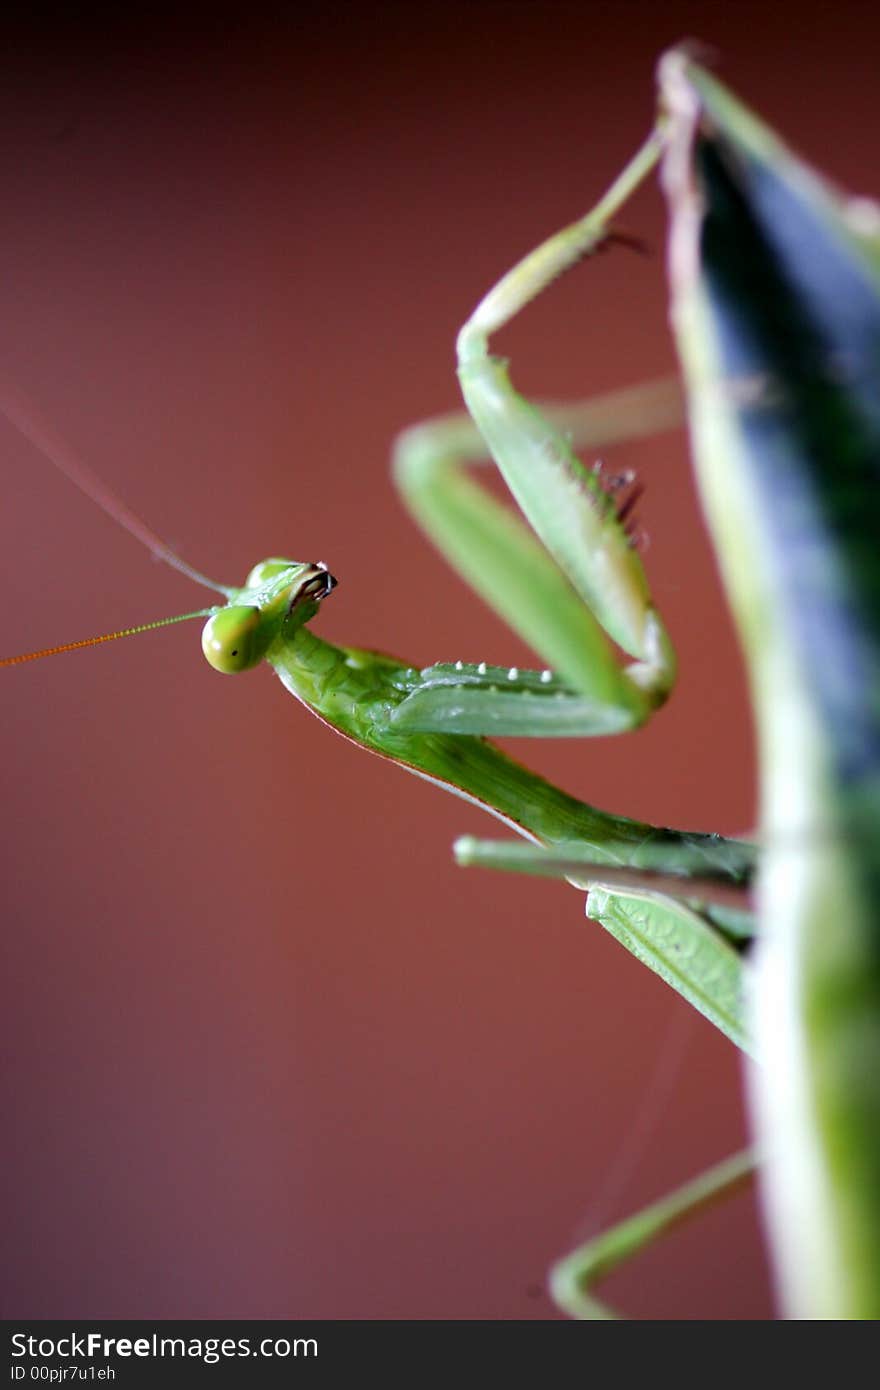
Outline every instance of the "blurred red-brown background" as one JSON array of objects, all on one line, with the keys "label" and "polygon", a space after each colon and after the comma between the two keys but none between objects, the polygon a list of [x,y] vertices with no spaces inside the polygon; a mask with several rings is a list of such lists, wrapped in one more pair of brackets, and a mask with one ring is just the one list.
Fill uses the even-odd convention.
[{"label": "blurred red-brown background", "polygon": [[[284,694],[268,670],[224,681],[203,665],[195,625],[4,673],[5,1108],[8,1137],[5,1317],[164,1317],[541,1318],[555,1315],[540,1288],[548,1262],[580,1237],[726,1153],[742,1140],[739,1063],[733,1049],[590,923],[570,887],[456,871],[448,848],[456,833],[493,831],[480,813],[336,739]],[[528,655],[446,569],[406,518],[388,480],[389,443],[402,425],[457,405],[452,348],[456,329],[482,292],[527,248],[590,205],[650,123],[654,59],[667,43],[694,32],[717,48],[720,73],[819,164],[861,189],[871,178],[877,58],[866,7],[843,6],[815,27],[802,7],[744,4],[446,5],[424,11],[364,5],[176,31],[22,33],[6,49],[0,86],[1,367],[125,500],[200,568],[234,583],[265,553],[327,559],[341,583],[320,617],[322,634],[410,657],[525,661]],[[568,788],[606,808],[671,824],[742,831],[755,815],[752,752],[741,668],[693,495],[684,436],[614,452],[644,480],[649,573],[681,654],[681,682],[667,709],[634,737],[515,749]],[[39,647],[197,606],[202,593],[156,564],[3,423],[4,652]],[[610,256],[570,277],[499,340],[531,392],[573,397],[668,371],[674,359],[664,314],[662,201],[654,188],[634,202],[626,224],[655,248],[654,257]],[[617,1276],[612,1291],[630,1312],[653,1317],[767,1317],[772,1309],[754,1211],[741,1197]]]}]

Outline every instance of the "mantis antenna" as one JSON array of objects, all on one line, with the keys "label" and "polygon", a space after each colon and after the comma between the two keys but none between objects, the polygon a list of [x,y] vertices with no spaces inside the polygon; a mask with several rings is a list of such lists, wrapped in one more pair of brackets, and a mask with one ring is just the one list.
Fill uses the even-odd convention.
[{"label": "mantis antenna", "polygon": [[[65,440],[40,419],[39,414],[24,392],[7,381],[0,380],[0,410],[14,427],[50,462],[90,499],[147,548],[152,554],[195,582],[230,597],[232,591],[201,574],[182,559],[150,528],[78,457]],[[213,616],[216,608],[205,609],[156,620],[140,625],[23,654],[0,659],[0,668],[95,645],[196,618]]]},{"label": "mantis antenna", "polygon": [[70,651],[92,646],[196,618],[213,616],[217,609],[212,607],[206,609],[156,620],[140,625],[35,651],[10,657],[0,658],[0,668],[16,665]]},{"label": "mantis antenna", "polygon": [[[42,421],[36,408],[23,391],[0,378],[0,410],[14,427],[81,491],[139,541],[158,559],[163,561],[198,584],[230,597],[231,589],[208,578],[190,566],[150,528],[81,460],[63,438]],[[122,636],[139,629],[131,629],[108,637]]]}]

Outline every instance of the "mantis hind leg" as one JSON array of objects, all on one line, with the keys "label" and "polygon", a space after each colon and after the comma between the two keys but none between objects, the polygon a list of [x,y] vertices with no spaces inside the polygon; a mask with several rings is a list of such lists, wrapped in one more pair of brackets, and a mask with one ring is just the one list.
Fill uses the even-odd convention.
[{"label": "mantis hind leg", "polygon": [[550,1271],[549,1284],[551,1295],[558,1306],[572,1317],[591,1320],[614,1319],[619,1315],[597,1298],[593,1291],[594,1285],[614,1269],[685,1220],[726,1196],[732,1195],[750,1181],[757,1161],[752,1150],[743,1150],[724,1161],[580,1247],[556,1263]]}]

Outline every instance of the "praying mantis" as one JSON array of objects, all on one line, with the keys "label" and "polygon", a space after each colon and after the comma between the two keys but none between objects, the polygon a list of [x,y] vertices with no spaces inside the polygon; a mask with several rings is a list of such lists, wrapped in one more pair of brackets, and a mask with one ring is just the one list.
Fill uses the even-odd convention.
[{"label": "praying mantis", "polygon": [[[549,664],[537,672],[455,663],[418,669],[368,651],[324,642],[308,626],[335,586],[328,569],[317,562],[264,561],[240,589],[220,586],[229,606],[209,615],[203,643],[211,664],[228,673],[268,660],[288,690],[348,738],[482,805],[556,855],[555,868],[590,890],[589,909],[741,1046],[748,1040],[743,1008],[743,943],[750,929],[742,910],[714,901],[717,883],[745,884],[753,871],[755,851],[741,842],[659,829],[601,813],[561,793],[482,742],[485,734],[577,734],[623,732],[645,718],[671,691],[675,660],[626,528],[627,507],[597,474],[578,468],[568,435],[583,449],[599,443],[614,412],[642,419],[646,429],[680,406],[675,388],[659,387],[608,402],[560,410],[549,423],[524,404],[487,350],[487,337],[560,271],[613,236],[611,221],[634,187],[675,143],[666,126],[647,143],[595,211],[523,264],[484,300],[459,337],[459,369],[467,403],[544,547],[506,521],[459,476],[458,465],[485,451],[472,426],[458,418],[411,430],[398,444],[397,471],[408,502],[435,539],[490,590],[492,602]],[[459,848],[462,858],[513,867],[520,855],[467,842]],[[632,660],[622,670],[599,632],[596,620]],[[746,1159],[716,1175],[718,1186],[742,1180]],[[624,881],[632,871],[647,874],[641,883]],[[648,875],[662,873],[662,892]],[[541,868],[540,856],[525,867]]]}]

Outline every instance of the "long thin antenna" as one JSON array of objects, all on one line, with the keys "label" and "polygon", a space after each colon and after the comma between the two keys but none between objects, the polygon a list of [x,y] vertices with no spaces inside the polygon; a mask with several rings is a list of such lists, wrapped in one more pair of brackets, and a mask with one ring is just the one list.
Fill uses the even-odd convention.
[{"label": "long thin antenna", "polygon": [[119,498],[76,454],[63,438],[42,420],[35,406],[21,389],[0,378],[0,410],[18,431],[88,497],[147,548],[155,556],[197,583],[229,597],[232,592],[229,588],[212,580],[190,566],[180,557]]},{"label": "long thin antenna", "polygon": [[212,616],[218,609],[212,608],[205,609],[153,621],[133,627],[59,645],[29,653],[4,658],[0,658],[0,668],[20,664],[65,652],[76,650],[193,619]]}]

